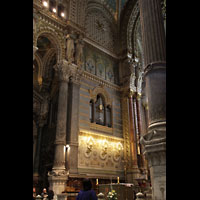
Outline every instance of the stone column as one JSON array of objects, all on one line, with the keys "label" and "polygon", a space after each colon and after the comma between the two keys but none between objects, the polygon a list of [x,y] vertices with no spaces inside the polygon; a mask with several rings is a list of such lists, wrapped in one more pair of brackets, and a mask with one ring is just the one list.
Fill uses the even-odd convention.
[{"label": "stone column", "polygon": [[57,121],[56,131],[55,148],[54,164],[51,172],[49,172],[49,180],[50,186],[53,190],[56,195],[62,193],[64,190],[66,185],[67,177],[68,179],[67,172],[65,167],[65,163],[66,141],[67,119],[67,115],[68,93],[68,86],[70,74],[70,69],[69,65],[67,61],[63,60],[63,61],[55,66],[54,67],[55,71],[56,71],[60,81],[58,102]]},{"label": "stone column", "polygon": [[38,128],[37,129],[38,133],[37,131],[37,143],[35,155],[34,161],[33,172],[33,182],[36,184],[38,184],[39,178],[39,168],[40,154],[41,144],[42,132],[45,122],[42,120],[41,119],[37,125]]},{"label": "stone column", "polygon": [[134,116],[133,103],[133,93],[131,90],[128,95],[129,105],[129,111],[130,127],[130,134],[131,146],[132,158],[132,162],[133,166],[137,166],[137,154],[136,139],[135,124]]},{"label": "stone column", "polygon": [[71,78],[70,76],[69,99],[68,120],[68,126],[67,143],[70,147],[67,152],[68,158],[67,158],[69,170],[69,175],[76,175],[78,172],[78,146],[79,126],[79,109],[80,89],[80,82],[83,70],[81,70],[81,68],[74,65],[72,70],[73,72]]},{"label": "stone column", "polygon": [[140,12],[140,16],[142,32],[142,36],[144,53],[144,60],[145,64],[144,77],[146,83],[145,90],[145,94],[147,98],[148,106],[148,124],[147,133],[141,138],[141,142],[144,146],[144,155],[148,161],[150,170],[152,186],[152,190],[153,200],[165,200],[166,198],[165,194],[166,188],[166,166],[165,162],[166,136],[166,57],[165,36],[163,20],[161,10],[161,0],[139,0]]}]

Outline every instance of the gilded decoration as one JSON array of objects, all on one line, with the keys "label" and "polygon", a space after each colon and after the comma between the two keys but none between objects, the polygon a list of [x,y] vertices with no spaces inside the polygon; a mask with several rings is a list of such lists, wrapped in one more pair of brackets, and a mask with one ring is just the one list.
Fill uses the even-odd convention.
[{"label": "gilded decoration", "polygon": [[128,107],[128,99],[124,94],[121,100],[122,102],[122,119],[123,129],[124,145],[124,156],[125,164],[124,162],[126,169],[127,169],[132,166],[130,164],[131,160],[130,143],[129,128],[129,124]]},{"label": "gilded decoration", "polygon": [[79,145],[78,158],[78,162],[79,168],[87,168],[85,167],[91,168],[107,170],[122,170],[124,169],[123,164],[123,148],[124,150],[123,143],[124,143],[122,138],[115,137],[113,136],[109,136],[93,132],[94,131],[80,130],[79,137]]},{"label": "gilded decoration", "polygon": [[65,58],[65,35],[63,34],[63,30],[60,28],[56,27],[56,21],[54,24],[49,18],[45,18],[42,13],[38,13],[34,15],[37,16],[37,27],[34,31],[33,40],[33,45],[36,46],[37,46],[37,41],[40,36],[44,36],[48,38],[52,43],[56,50],[56,54],[58,58],[57,60],[62,60],[60,59]]}]

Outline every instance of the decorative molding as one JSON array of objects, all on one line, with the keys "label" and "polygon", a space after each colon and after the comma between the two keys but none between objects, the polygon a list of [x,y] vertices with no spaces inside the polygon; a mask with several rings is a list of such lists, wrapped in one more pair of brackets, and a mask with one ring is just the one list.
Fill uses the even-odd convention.
[{"label": "decorative molding", "polygon": [[83,77],[87,79],[88,81],[88,79],[98,83],[99,84],[100,84],[106,87],[119,91],[121,91],[121,90],[120,86],[117,85],[113,83],[107,81],[99,77],[97,77],[97,76],[90,73],[86,71],[83,72]]},{"label": "decorative molding", "polygon": [[127,46],[128,50],[131,54],[135,53],[133,51],[132,43],[133,33],[133,29],[134,25],[136,22],[137,18],[139,15],[139,1],[137,1],[136,4],[135,4],[130,17],[128,22],[127,31]]},{"label": "decorative molding", "polygon": [[126,169],[128,169],[132,167],[131,164],[131,160],[130,143],[129,128],[129,124],[128,107],[128,101],[127,97],[123,96],[125,97],[122,97],[121,101],[122,107],[122,119],[123,129],[124,145],[124,165]]}]

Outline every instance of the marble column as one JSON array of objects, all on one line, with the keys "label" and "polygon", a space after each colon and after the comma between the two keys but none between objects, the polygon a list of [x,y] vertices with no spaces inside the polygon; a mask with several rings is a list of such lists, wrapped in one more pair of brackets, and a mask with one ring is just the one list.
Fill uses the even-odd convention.
[{"label": "marble column", "polygon": [[138,184],[136,180],[137,179],[140,177],[140,172],[138,167],[137,150],[137,144],[136,131],[135,122],[134,113],[134,109],[133,102],[134,92],[130,90],[128,94],[128,103],[129,111],[128,109],[129,115],[129,125],[130,141],[131,159],[131,166],[128,170],[127,168],[127,181],[128,181],[135,184],[136,185]]},{"label": "marble column", "polygon": [[36,184],[38,184],[39,178],[39,168],[40,154],[41,144],[42,132],[45,122],[42,120],[40,120],[37,125],[37,142],[35,156],[34,160],[33,173],[33,182]]},{"label": "marble column", "polygon": [[145,62],[144,77],[146,86],[145,87],[145,94],[147,98],[148,106],[148,124],[147,133],[141,138],[141,142],[144,146],[144,154],[147,160],[149,165],[152,185],[152,196],[153,200],[165,200],[166,198],[165,191],[166,193],[166,166],[165,162],[166,158],[165,156],[166,148],[166,55],[165,38],[164,25],[161,10],[161,0],[139,0],[142,35],[144,55],[144,64]]},{"label": "marble column", "polygon": [[69,170],[69,175],[74,175],[78,173],[78,145],[79,125],[79,108],[80,88],[80,81],[76,79],[76,76],[78,76],[78,74],[75,75],[70,78],[69,98],[69,102],[68,119],[68,126],[67,145],[68,143],[70,147],[68,150],[67,154],[68,158],[67,158]]},{"label": "marble column", "polygon": [[133,104],[133,92],[130,91],[128,95],[129,107],[129,111],[130,127],[130,134],[131,146],[132,162],[133,166],[137,166],[137,155],[136,140],[135,125],[134,115]]},{"label": "marble column", "polygon": [[59,78],[59,91],[58,104],[57,119],[56,130],[55,149],[55,153],[53,166],[52,171],[48,173],[49,177],[48,178],[50,186],[53,190],[56,195],[61,193],[65,190],[66,182],[68,177],[67,175],[67,171],[65,167],[65,162],[66,144],[66,140],[67,120],[67,116],[68,94],[68,86],[70,74],[70,67],[67,61],[63,60],[63,61],[55,66],[54,67],[55,71],[56,71]]}]

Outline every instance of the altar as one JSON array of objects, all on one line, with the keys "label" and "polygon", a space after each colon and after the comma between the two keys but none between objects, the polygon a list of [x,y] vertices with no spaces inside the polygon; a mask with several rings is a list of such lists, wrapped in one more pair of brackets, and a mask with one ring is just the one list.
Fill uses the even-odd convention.
[{"label": "altar", "polygon": [[114,183],[110,184],[99,184],[98,187],[98,193],[103,193],[105,197],[106,200],[107,198],[108,193],[112,191],[112,189],[113,191],[114,189],[117,194],[117,199],[120,200],[130,200],[134,199],[134,196],[136,192],[135,189],[134,185],[130,183]]}]

